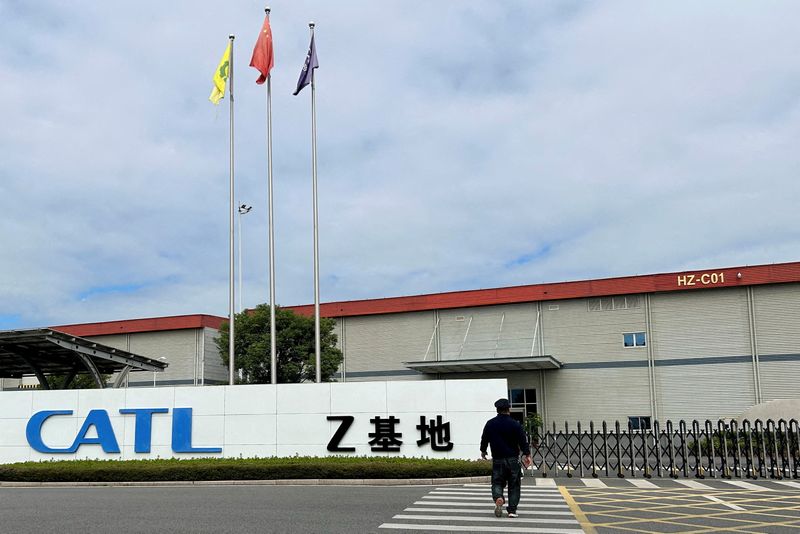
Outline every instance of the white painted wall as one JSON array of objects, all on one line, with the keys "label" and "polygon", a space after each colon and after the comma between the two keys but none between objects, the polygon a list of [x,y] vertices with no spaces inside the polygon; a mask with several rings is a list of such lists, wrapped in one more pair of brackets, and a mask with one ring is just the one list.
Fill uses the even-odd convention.
[{"label": "white painted wall", "polygon": [[[326,456],[328,443],[339,425],[339,421],[327,421],[327,415],[351,415],[356,418],[340,445],[357,449],[345,455],[380,455],[477,459],[479,455],[479,440],[484,423],[495,415],[494,401],[507,395],[506,379],[401,381],[344,383],[223,386],[201,388],[191,387],[173,387],[56,391],[0,391],[0,463],[90,458],[111,459],[183,458],[209,456],[232,457],[259,457],[303,455]],[[107,409],[121,454],[106,454],[99,445],[85,444],[74,454],[44,454],[31,449],[26,437],[26,425],[33,414],[45,410],[73,410],[73,415],[52,416],[43,424],[41,436],[48,447],[70,447],[87,414],[94,409]],[[175,454],[171,448],[173,408],[193,408],[192,446],[197,447],[222,447],[221,454]],[[378,415],[384,418],[393,415],[401,420],[397,428],[402,434],[401,451],[392,453],[370,451],[368,434],[375,431],[370,419]],[[170,414],[153,414],[151,453],[134,453],[135,416],[118,414],[121,408],[170,408]],[[435,419],[438,414],[450,423],[452,451],[434,452],[429,445],[416,446],[421,433],[416,429],[420,418]],[[96,437],[94,429],[86,437]]]}]

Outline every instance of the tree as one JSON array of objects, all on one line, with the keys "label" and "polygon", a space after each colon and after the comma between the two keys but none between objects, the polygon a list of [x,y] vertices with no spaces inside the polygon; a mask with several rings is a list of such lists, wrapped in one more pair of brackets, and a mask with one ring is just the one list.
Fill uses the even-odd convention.
[{"label": "tree", "polygon": [[[305,381],[315,381],[316,375],[315,357],[314,318],[299,315],[290,310],[276,307],[277,383],[295,383]],[[235,315],[235,364],[238,383],[250,384],[271,383],[270,340],[270,310],[268,304],[261,304],[254,309]],[[330,381],[343,360],[342,352],[336,347],[337,337],[333,331],[335,324],[334,319],[320,318],[321,356],[321,381]],[[227,367],[229,360],[229,323],[222,324],[219,337],[215,340],[223,362]],[[238,372],[241,368],[243,377],[238,380]]]},{"label": "tree", "polygon": [[[66,389],[97,389],[98,387],[93,375],[86,373],[76,375]],[[62,389],[68,375],[48,375],[46,378],[51,389]],[[105,387],[111,375],[105,374],[101,374]]]}]

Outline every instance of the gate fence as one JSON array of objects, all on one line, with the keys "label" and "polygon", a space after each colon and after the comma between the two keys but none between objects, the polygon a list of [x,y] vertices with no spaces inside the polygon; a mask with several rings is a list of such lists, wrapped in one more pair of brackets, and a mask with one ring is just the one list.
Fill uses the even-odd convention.
[{"label": "gate fence", "polygon": [[531,437],[534,475],[551,477],[564,476],[594,477],[603,476],[634,477],[663,477],[800,479],[800,453],[798,449],[800,430],[797,419],[782,420],[727,422],[720,420],[715,424],[708,420],[702,423],[695,420],[688,424],[682,420],[676,426],[669,420],[663,426],[656,420],[650,429],[621,428],[618,420],[611,429],[604,421],[598,428],[591,421],[588,429],[582,428],[579,422],[573,430],[566,422],[562,430],[557,430],[554,422],[552,431],[536,432]]}]

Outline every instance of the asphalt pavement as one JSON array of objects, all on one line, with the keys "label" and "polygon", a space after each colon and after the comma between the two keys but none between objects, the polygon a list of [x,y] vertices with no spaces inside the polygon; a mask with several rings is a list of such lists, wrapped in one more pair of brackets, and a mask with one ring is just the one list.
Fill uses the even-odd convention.
[{"label": "asphalt pavement", "polygon": [[587,478],[547,479],[525,477],[518,518],[496,518],[488,484],[447,484],[412,486],[272,486],[256,485],[128,487],[0,488],[0,532],[27,534],[106,532],[162,533],[346,533],[481,532],[551,534],[606,534],[636,532],[740,532],[789,533],[800,532],[800,481],[783,480],[659,479],[599,479]]},{"label": "asphalt pavement", "polygon": [[28,488],[0,488],[0,532],[19,534],[154,533],[164,534],[173,533],[341,533],[352,534],[378,531],[378,526],[400,510],[429,491],[430,487],[214,486],[157,487]]}]

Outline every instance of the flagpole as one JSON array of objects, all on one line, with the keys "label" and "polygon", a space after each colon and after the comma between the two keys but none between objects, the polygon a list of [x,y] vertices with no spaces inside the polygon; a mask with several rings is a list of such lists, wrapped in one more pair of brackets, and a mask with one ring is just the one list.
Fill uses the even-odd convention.
[{"label": "flagpole", "polygon": [[[315,332],[315,348],[316,382],[321,383],[321,360],[320,337],[320,311],[319,268],[318,223],[317,167],[316,125],[315,82],[314,69],[311,69],[312,131],[312,147],[313,213],[314,249],[314,264]],[[315,24],[312,20],[309,25],[312,40],[313,40]]]},{"label": "flagpole", "polygon": [[[275,305],[275,264],[273,190],[273,164],[272,131],[271,88],[271,72],[267,77],[266,105],[267,115],[267,138],[268,160],[268,185],[269,239],[269,290],[270,312],[270,352],[271,360],[270,375],[272,384],[277,384],[277,351]],[[268,18],[272,8],[267,7],[265,12]]]},{"label": "flagpole", "polygon": [[235,299],[234,278],[235,274],[234,255],[234,222],[235,217],[234,212],[235,208],[234,189],[234,65],[234,35],[230,33],[229,37],[231,50],[229,61],[229,99],[230,175],[230,180],[229,234],[229,385],[234,385],[235,367],[235,356],[234,352],[235,342]]}]

